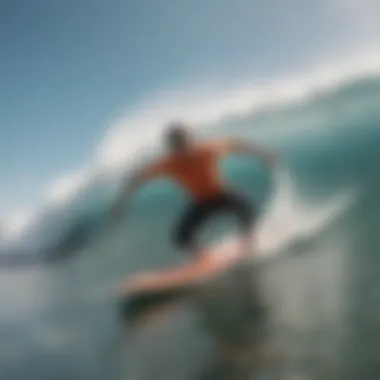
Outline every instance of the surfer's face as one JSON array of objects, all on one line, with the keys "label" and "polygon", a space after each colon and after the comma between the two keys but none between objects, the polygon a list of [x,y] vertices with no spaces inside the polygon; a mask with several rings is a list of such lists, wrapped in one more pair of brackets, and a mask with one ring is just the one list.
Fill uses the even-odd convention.
[{"label": "surfer's face", "polygon": [[169,130],[167,137],[167,141],[166,139],[167,146],[171,153],[178,154],[183,154],[187,152],[190,148],[192,144],[192,140],[189,134],[185,128],[181,126],[176,126]]}]

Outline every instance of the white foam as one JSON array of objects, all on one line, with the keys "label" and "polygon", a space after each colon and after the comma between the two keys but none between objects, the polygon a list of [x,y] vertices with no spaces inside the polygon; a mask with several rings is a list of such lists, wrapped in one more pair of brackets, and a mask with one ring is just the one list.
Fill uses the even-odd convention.
[{"label": "white foam", "polygon": [[6,221],[2,227],[1,234],[1,244],[8,244],[17,239],[23,234],[23,232],[29,228],[35,219],[34,211],[30,210],[20,210],[16,211],[5,219]]},{"label": "white foam", "polygon": [[264,217],[257,227],[255,233],[258,251],[263,255],[268,255],[284,248],[298,239],[303,239],[312,237],[316,235],[325,228],[354,202],[356,195],[355,191],[351,190],[336,195],[330,199],[322,202],[314,202],[308,201],[300,197],[294,180],[289,172],[279,172],[277,178],[277,186]]},{"label": "white foam", "polygon": [[4,219],[5,221],[2,227],[1,234],[1,244],[4,245],[10,244],[20,239],[23,235],[36,221],[41,215],[41,213],[47,203],[50,208],[59,208],[63,207],[77,196],[79,192],[85,188],[91,181],[95,177],[96,173],[95,169],[86,170],[82,169],[64,174],[49,186],[47,188],[43,197],[44,201],[33,209],[27,210],[17,210]]},{"label": "white foam", "polygon": [[88,184],[91,179],[91,172],[87,172],[84,170],[79,170],[67,173],[60,178],[49,187],[46,192],[46,197],[48,201],[53,204],[58,206],[62,205],[66,202],[73,198],[76,194]]}]

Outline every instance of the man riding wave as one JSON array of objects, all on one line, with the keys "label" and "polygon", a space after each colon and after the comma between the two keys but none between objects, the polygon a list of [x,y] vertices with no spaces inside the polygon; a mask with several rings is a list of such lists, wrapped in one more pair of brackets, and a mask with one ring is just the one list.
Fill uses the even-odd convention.
[{"label": "man riding wave", "polygon": [[253,203],[232,189],[226,186],[222,179],[218,169],[218,163],[221,158],[229,154],[241,154],[255,156],[261,158],[270,168],[278,162],[276,154],[257,145],[240,140],[232,139],[221,139],[202,141],[194,139],[188,127],[179,121],[169,125],[164,136],[165,145],[167,149],[166,154],[152,163],[136,171],[132,177],[126,181],[120,195],[111,211],[115,218],[121,217],[133,194],[143,185],[151,180],[163,177],[173,180],[188,192],[191,197],[191,201],[184,211],[180,220],[176,226],[173,236],[173,243],[180,249],[190,252],[198,259],[202,259],[204,255],[195,238],[198,231],[205,221],[217,214],[226,211],[237,217],[239,229],[243,237],[243,241],[247,244],[245,251],[248,252],[251,242],[251,230],[256,219],[256,209]]}]

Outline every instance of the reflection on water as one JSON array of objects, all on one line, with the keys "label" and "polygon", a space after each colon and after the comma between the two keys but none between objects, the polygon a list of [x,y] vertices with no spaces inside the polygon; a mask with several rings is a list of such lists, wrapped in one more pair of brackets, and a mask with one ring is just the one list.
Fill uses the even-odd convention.
[{"label": "reflection on water", "polygon": [[261,293],[262,289],[259,283],[258,273],[248,266],[239,266],[232,269],[228,274],[217,279],[201,290],[196,298],[198,308],[204,332],[212,337],[213,357],[199,377],[200,380],[225,379],[249,379],[254,371],[263,366],[267,367],[277,356],[275,351],[268,344],[270,336],[270,324],[267,306]]},{"label": "reflection on water", "polygon": [[250,264],[240,265],[196,290],[192,298],[166,305],[150,314],[129,334],[124,343],[128,348],[124,357],[129,364],[121,372],[121,379],[170,379],[229,380],[252,379],[257,374],[269,376],[273,379],[336,379],[339,371],[342,346],[341,320],[344,309],[343,279],[344,265],[342,249],[328,249],[304,253],[268,264]]},{"label": "reflection on water", "polygon": [[336,236],[333,242],[326,234],[324,239],[289,256],[280,256],[270,261],[239,266],[196,290],[192,297],[167,304],[142,318],[139,324],[130,325],[122,323],[117,313],[117,295],[96,293],[85,275],[90,276],[88,265],[68,265],[64,268],[6,271],[1,274],[0,365],[0,378],[6,380],[27,380],[74,379],[156,380],[179,379],[183,380],[254,379],[256,374],[271,379],[335,380],[340,379],[377,379],[378,361],[377,339],[379,331],[377,298],[379,261],[372,255],[377,233],[374,228],[373,233],[355,230],[367,239],[353,244],[356,238]]}]

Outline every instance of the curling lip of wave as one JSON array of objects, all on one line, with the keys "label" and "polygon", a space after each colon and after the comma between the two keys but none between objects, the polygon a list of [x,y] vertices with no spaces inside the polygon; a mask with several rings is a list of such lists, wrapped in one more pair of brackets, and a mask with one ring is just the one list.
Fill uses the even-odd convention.
[{"label": "curling lip of wave", "polygon": [[[202,87],[189,92],[170,91],[158,93],[153,101],[147,102],[125,116],[110,126],[90,166],[68,173],[60,178],[49,187],[45,195],[45,202],[58,208],[71,200],[97,176],[103,172],[116,171],[148,145],[152,145],[157,140],[165,122],[173,117],[179,116],[197,125],[215,122],[227,115],[253,112],[263,106],[284,104],[298,101],[307,100],[309,95],[319,91],[327,91],[351,81],[380,73],[380,53],[363,54],[360,59],[350,60],[351,64],[345,62],[332,65],[322,65],[301,75],[274,80],[263,87],[247,83],[242,87],[237,87],[222,91],[213,90]],[[15,221],[11,218],[12,228],[4,228],[6,241],[18,240],[40,215],[40,212],[29,212]]]},{"label": "curling lip of wave", "polygon": [[302,74],[273,80],[266,84],[258,86],[255,82],[247,82],[242,86],[214,89],[206,87],[190,88],[187,92],[173,91],[160,92],[152,99],[137,107],[137,111],[130,112],[110,127],[103,140],[97,153],[96,162],[103,167],[110,169],[121,166],[124,162],[132,157],[148,143],[153,144],[159,136],[164,124],[173,117],[180,117],[194,124],[203,126],[208,123],[215,122],[230,114],[241,115],[258,110],[264,106],[277,105],[306,100],[310,94],[320,91],[327,91],[343,84],[347,81],[380,73],[380,53],[361,56],[360,60],[354,60],[350,65],[346,61],[332,65],[321,65]]}]

